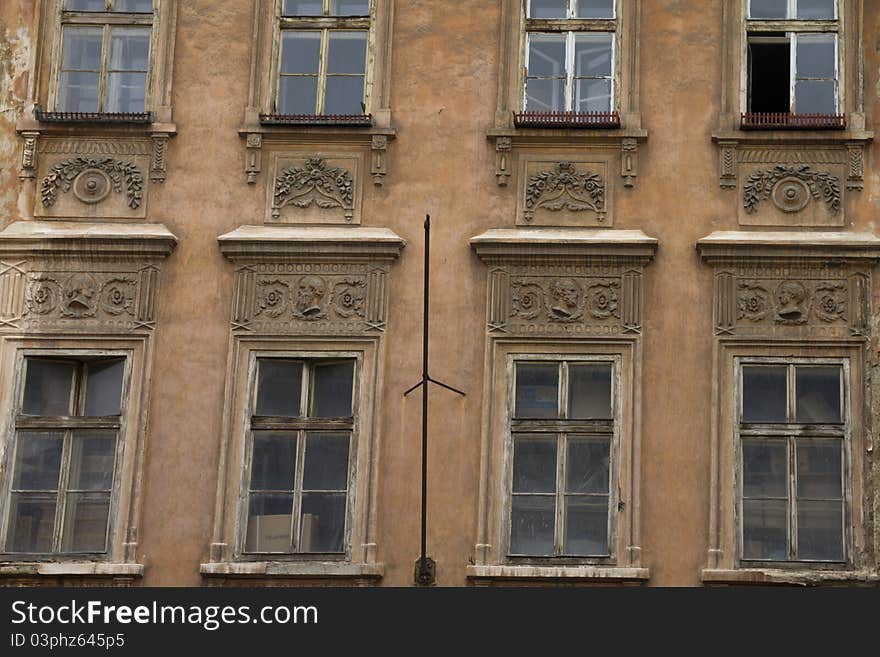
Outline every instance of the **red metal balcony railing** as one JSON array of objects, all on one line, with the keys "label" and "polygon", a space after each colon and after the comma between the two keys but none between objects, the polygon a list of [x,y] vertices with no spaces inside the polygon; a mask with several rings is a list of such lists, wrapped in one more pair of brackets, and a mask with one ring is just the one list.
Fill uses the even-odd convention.
[{"label": "red metal balcony railing", "polygon": [[620,127],[620,120],[618,112],[528,112],[513,112],[514,126],[519,127],[603,129],[612,129]]},{"label": "red metal balcony railing", "polygon": [[280,125],[303,126],[321,125],[330,126],[372,126],[372,115],[346,114],[327,114],[323,115],[307,114],[260,114],[260,123],[264,125]]},{"label": "red metal balcony railing", "polygon": [[758,112],[756,113],[742,113],[741,118],[741,128],[745,130],[754,129],[846,129],[846,118],[844,114],[824,114],[814,113],[802,114]]},{"label": "red metal balcony railing", "polygon": [[93,112],[61,112],[57,111],[47,112],[38,106],[34,108],[34,116],[38,121],[48,123],[87,123],[108,124],[112,123],[135,124],[146,124],[154,122],[152,112],[129,113]]}]

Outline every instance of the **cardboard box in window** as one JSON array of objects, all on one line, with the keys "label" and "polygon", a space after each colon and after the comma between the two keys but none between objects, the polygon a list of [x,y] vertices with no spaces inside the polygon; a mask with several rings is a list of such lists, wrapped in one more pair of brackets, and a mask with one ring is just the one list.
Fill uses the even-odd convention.
[{"label": "cardboard box in window", "polygon": [[318,536],[319,516],[315,514],[303,514],[301,528],[300,551],[305,552],[312,552],[317,551],[318,543]]},{"label": "cardboard box in window", "polygon": [[285,513],[280,515],[268,515],[254,516],[249,519],[246,543],[249,551],[260,552],[290,552],[290,539],[291,517]]}]

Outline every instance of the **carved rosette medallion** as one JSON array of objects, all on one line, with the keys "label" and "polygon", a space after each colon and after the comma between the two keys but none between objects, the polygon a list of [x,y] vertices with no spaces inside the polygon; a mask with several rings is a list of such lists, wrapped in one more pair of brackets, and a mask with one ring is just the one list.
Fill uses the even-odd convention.
[{"label": "carved rosette medallion", "polygon": [[28,312],[40,315],[45,315],[50,313],[58,307],[61,299],[61,289],[58,281],[51,277],[40,274],[30,274],[28,277],[28,283],[25,294],[25,301]]},{"label": "carved rosette medallion", "polygon": [[283,315],[288,306],[289,288],[286,282],[277,278],[265,278],[258,281],[256,302],[257,306],[255,313],[257,315],[264,315],[270,318],[276,318]]},{"label": "carved rosette medallion", "polygon": [[842,283],[823,283],[816,286],[815,301],[815,313],[818,318],[825,322],[832,322],[846,319],[846,305],[848,293],[847,286]]},{"label": "carved rosette medallion", "polygon": [[321,209],[329,209],[340,208],[344,211],[346,219],[350,220],[353,216],[354,206],[354,183],[351,171],[341,167],[330,167],[322,157],[311,157],[306,159],[302,166],[284,168],[275,180],[272,210],[272,216],[276,218],[280,217],[280,210],[288,205],[300,208],[315,206]]},{"label": "carved rosette medallion", "polygon": [[837,215],[841,208],[840,179],[836,176],[826,172],[814,170],[811,166],[802,164],[790,165],[780,164],[767,169],[755,171],[746,179],[743,190],[743,206],[747,214],[756,213],[758,204],[763,200],[770,199],[778,209],[788,213],[798,212],[804,209],[810,200],[824,201],[831,215]]},{"label": "carved rosette medallion", "polygon": [[83,203],[92,204],[98,203],[106,198],[109,194],[112,188],[112,182],[109,176],[105,172],[95,168],[90,168],[83,171],[74,179],[72,188],[74,196]]},{"label": "carved rosette medallion", "polygon": [[350,318],[354,316],[363,317],[367,283],[364,279],[348,278],[334,284],[332,304],[335,313],[341,317],[346,318]]},{"label": "carved rosette medallion", "polygon": [[511,315],[526,320],[534,319],[542,313],[544,309],[544,293],[542,289],[538,284],[518,282],[511,282],[512,294]]},{"label": "carved rosette medallion", "polygon": [[117,193],[125,193],[128,207],[132,209],[140,208],[143,197],[143,174],[135,164],[109,157],[94,158],[76,157],[59,162],[51,167],[41,183],[41,199],[43,206],[48,208],[55,204],[59,192],[66,193],[72,190],[77,199],[88,204],[98,203],[106,198],[111,190]]},{"label": "carved rosette medallion", "polygon": [[524,218],[526,222],[531,222],[537,210],[544,209],[555,212],[564,210],[576,212],[592,211],[598,214],[600,222],[604,220],[605,212],[605,183],[600,175],[592,172],[578,171],[572,162],[558,162],[552,170],[539,171],[528,178],[525,190]]},{"label": "carved rosette medallion", "polygon": [[615,280],[600,280],[590,284],[587,288],[586,299],[587,310],[593,318],[606,319],[610,317],[619,317],[618,307],[620,283]]},{"label": "carved rosette medallion", "polygon": [[748,320],[754,322],[760,321],[767,317],[771,309],[771,299],[768,290],[762,285],[755,281],[744,281],[739,284],[737,299],[737,303],[739,311],[739,318]]},{"label": "carved rosette medallion", "polygon": [[134,314],[134,304],[136,289],[136,279],[132,276],[121,276],[107,280],[103,285],[100,296],[100,305],[102,310],[111,315]]}]

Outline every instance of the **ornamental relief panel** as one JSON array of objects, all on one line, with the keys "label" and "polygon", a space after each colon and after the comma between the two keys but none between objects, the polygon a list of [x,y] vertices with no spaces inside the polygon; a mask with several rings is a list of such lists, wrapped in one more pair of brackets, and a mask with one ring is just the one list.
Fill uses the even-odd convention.
[{"label": "ornamental relief panel", "polygon": [[255,263],[236,270],[232,326],[233,330],[273,333],[298,334],[354,335],[385,331],[387,311],[386,279],[388,272],[387,268],[370,264],[286,263]]},{"label": "ornamental relief panel", "polygon": [[361,223],[363,157],[356,153],[311,153],[293,154],[287,153],[274,153],[271,157],[271,178],[268,191],[266,223],[291,224],[331,224],[356,225]]},{"label": "ornamental relief panel", "polygon": [[611,209],[611,193],[607,160],[597,156],[592,159],[572,159],[568,154],[560,155],[558,160],[551,160],[544,156],[524,155],[520,159],[520,190],[516,224],[534,226],[595,226],[608,227],[612,226]]}]

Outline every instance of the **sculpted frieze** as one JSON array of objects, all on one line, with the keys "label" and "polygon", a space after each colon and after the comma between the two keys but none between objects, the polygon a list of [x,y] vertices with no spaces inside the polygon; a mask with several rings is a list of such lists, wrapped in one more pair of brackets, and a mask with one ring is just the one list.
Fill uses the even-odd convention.
[{"label": "sculpted frieze", "polygon": [[269,196],[267,223],[360,224],[362,186],[361,173],[363,155],[356,153],[296,153],[280,152],[273,156],[273,173]]}]

